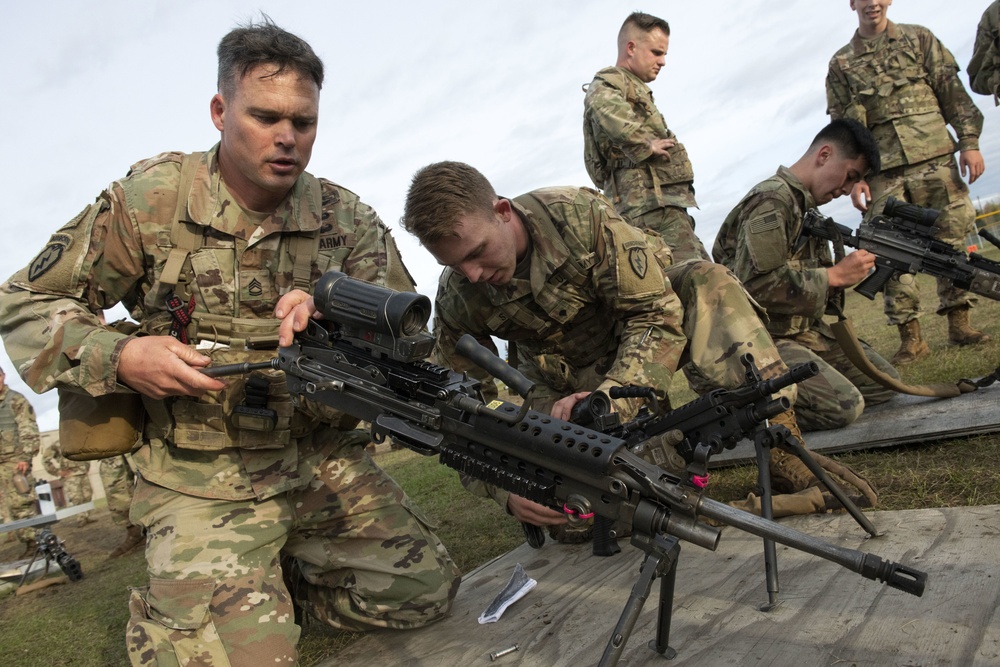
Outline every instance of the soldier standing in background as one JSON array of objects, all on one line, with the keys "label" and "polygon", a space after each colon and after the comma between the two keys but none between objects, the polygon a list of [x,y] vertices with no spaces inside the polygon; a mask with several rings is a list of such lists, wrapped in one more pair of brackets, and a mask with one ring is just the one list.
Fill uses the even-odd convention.
[{"label": "soldier standing in background", "polygon": [[[93,490],[89,477],[90,461],[73,461],[65,458],[60,449],[58,439],[50,442],[42,452],[42,464],[47,473],[53,477],[62,481],[63,492],[67,507],[79,505],[92,501]],[[94,521],[90,516],[90,511],[77,515],[77,525],[83,526]]]},{"label": "soldier standing in background", "polygon": [[[374,211],[349,190],[306,172],[317,130],[323,64],[310,45],[266,19],[230,31],[218,45],[218,89],[208,109],[221,141],[205,153],[166,153],[138,163],[53,236],[36,258],[0,288],[0,329],[8,352],[30,386],[42,392],[57,386],[98,397],[130,391],[140,394],[146,412],[141,440],[129,456],[138,477],[130,515],[147,530],[147,588],[132,588],[126,642],[133,665],[204,664],[246,667],[297,663],[300,631],[293,604],[318,619],[340,629],[415,628],[440,619],[450,608],[461,574],[420,511],[363,450],[370,439],[349,416],[293,399],[279,370],[259,371],[221,381],[198,372],[207,365],[268,360],[317,314],[310,293],[323,273],[330,269],[402,291],[415,288],[388,230]],[[129,335],[104,326],[98,314],[122,302],[145,335]]]},{"label": "soldier standing in background", "polygon": [[[33,478],[31,474],[32,460],[39,452],[40,438],[34,408],[23,396],[5,384],[5,372],[0,368],[0,509],[4,523],[38,515]],[[15,530],[16,538],[25,545],[24,555],[29,555],[35,551],[34,528]],[[25,488],[16,488],[14,476],[23,476],[21,483]]]},{"label": "soldier standing in background", "polygon": [[995,1],[985,10],[978,25],[973,55],[968,66],[968,72],[971,90],[980,94],[993,96],[995,104],[1000,106],[1000,0]]},{"label": "soldier standing in background", "polygon": [[[850,0],[850,7],[857,12],[859,27],[852,40],[831,58],[826,84],[830,118],[851,118],[869,127],[878,142],[882,164],[881,172],[856,184],[852,193],[853,204],[869,216],[879,215],[888,196],[939,211],[937,239],[965,252],[967,235],[975,233],[975,213],[963,175],[973,183],[986,169],[978,141],[984,119],[963,86],[955,58],[926,27],[891,23],[886,14],[892,0]],[[929,348],[921,335],[918,319],[922,313],[917,286],[910,274],[890,279],[885,288],[885,310],[890,325],[897,325],[902,343],[892,362],[895,366],[911,363],[929,354]],[[955,287],[949,280],[939,278],[936,285],[940,303],[937,313],[948,317],[949,344],[968,345],[989,341],[987,335],[971,327],[969,313],[975,297]],[[949,134],[948,125],[957,133],[958,142]],[[957,164],[954,155],[956,148],[961,152]]]},{"label": "soldier standing in background", "polygon": [[140,526],[132,523],[129,518],[129,512],[135,480],[135,475],[125,456],[118,456],[99,460],[99,473],[105,491],[108,509],[115,524],[126,528],[126,534],[122,542],[109,554],[110,559],[126,555],[145,542],[145,530]]},{"label": "soldier standing in background", "polygon": [[659,233],[669,247],[676,263],[692,258],[709,259],[708,253],[694,232],[695,222],[686,209],[697,206],[693,185],[693,169],[684,146],[668,128],[663,116],[655,105],[649,86],[664,65],[669,43],[670,30],[667,21],[636,11],[626,19],[618,34],[618,58],[615,66],[600,70],[586,89],[583,124],[585,165],[592,180],[613,203],[617,212],[638,227]]},{"label": "soldier standing in background", "polygon": [[[775,175],[754,187],[727,216],[717,236],[713,250],[714,260],[729,267],[768,314],[766,326],[786,366],[814,362],[820,367],[820,373],[799,383],[795,407],[799,422],[805,430],[839,429],[855,421],[866,407],[890,400],[896,393],[871,380],[849,360],[824,319],[831,297],[864,279],[874,266],[875,256],[864,249],[853,252],[834,263],[828,241],[801,236],[805,213],[849,192],[866,174],[879,171],[879,150],[869,130],[855,120],[842,119],[833,121],[816,136],[807,151],[790,168],[780,167]],[[868,359],[885,374],[898,378],[897,370],[865,343],[860,343]]]}]

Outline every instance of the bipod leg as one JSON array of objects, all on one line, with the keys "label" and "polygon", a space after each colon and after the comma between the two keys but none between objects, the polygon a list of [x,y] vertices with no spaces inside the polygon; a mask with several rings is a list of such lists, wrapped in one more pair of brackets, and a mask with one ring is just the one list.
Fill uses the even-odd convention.
[{"label": "bipod leg", "polygon": [[[38,532],[36,529],[36,538],[35,540],[36,548],[17,585],[17,588],[24,584],[31,570],[31,567],[38,558],[41,553],[42,556],[42,544],[39,538]],[[46,569],[44,575],[48,573],[48,561],[46,557]]]},{"label": "bipod leg", "polygon": [[[761,515],[764,519],[773,520],[773,510],[771,484],[769,468],[770,450],[773,443],[773,434],[767,429],[762,429],[755,434],[754,442],[758,471],[758,483],[761,501]],[[768,602],[759,606],[759,610],[765,612],[771,611],[781,603],[777,598],[779,591],[776,548],[774,540],[767,538],[763,538],[763,544],[765,571],[765,581],[768,598]]]},{"label": "bipod leg", "polygon": [[880,534],[868,518],[833,480],[806,449],[794,438],[787,438],[784,443],[787,449],[801,460],[806,466],[837,499],[852,517],[870,536],[876,537]]},{"label": "bipod leg", "polygon": [[618,662],[651,589],[653,582],[657,577],[661,577],[656,639],[649,642],[648,647],[670,660],[676,656],[676,651],[668,646],[677,562],[679,556],[680,546],[678,539],[672,536],[654,535],[650,538],[634,535],[631,542],[646,552],[638,580],[633,585],[630,595],[599,663],[599,667],[614,667]]}]

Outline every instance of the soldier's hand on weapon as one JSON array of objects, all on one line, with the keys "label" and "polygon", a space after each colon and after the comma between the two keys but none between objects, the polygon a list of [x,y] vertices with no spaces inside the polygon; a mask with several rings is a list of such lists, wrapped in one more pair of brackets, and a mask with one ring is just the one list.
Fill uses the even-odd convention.
[{"label": "soldier's hand on weapon", "polygon": [[960,152],[960,158],[959,162],[962,175],[968,178],[968,183],[972,184],[985,172],[985,163],[980,150],[966,150]]},{"label": "soldier's hand on weapon", "polygon": [[668,150],[676,145],[676,141],[673,139],[654,139],[649,142],[651,151],[653,155],[665,158],[669,161],[670,158]]},{"label": "soldier's hand on weapon", "polygon": [[26,474],[30,470],[31,466],[30,462],[26,461],[20,461],[15,465],[17,473]]},{"label": "soldier's hand on weapon", "polygon": [[316,309],[313,297],[302,290],[294,289],[280,298],[275,309],[275,316],[282,320],[279,329],[279,346],[289,346],[293,341],[295,333],[305,330],[310,318],[319,318],[320,314]]},{"label": "soldier's hand on weapon", "polygon": [[574,406],[579,402],[587,398],[592,393],[588,391],[583,391],[572,394],[556,401],[553,405],[550,411],[551,416],[564,421],[569,421]]},{"label": "soldier's hand on weapon", "polygon": [[522,522],[538,526],[559,525],[567,523],[567,516],[562,513],[517,495],[512,494],[508,497],[507,508],[514,517]]},{"label": "soldier's hand on weapon", "polygon": [[829,287],[836,288],[853,286],[866,278],[875,265],[876,256],[868,251],[863,249],[851,253],[847,255],[833,266],[827,269]]},{"label": "soldier's hand on weapon", "polygon": [[867,212],[869,203],[871,202],[871,193],[870,188],[865,180],[859,180],[854,186],[851,193],[851,199],[855,208],[863,212]]},{"label": "soldier's hand on weapon", "polygon": [[208,377],[197,370],[208,365],[212,360],[170,336],[146,336],[131,339],[122,347],[117,372],[119,381],[141,394],[157,399],[173,396],[200,396],[209,391],[219,391],[225,387],[225,382]]}]

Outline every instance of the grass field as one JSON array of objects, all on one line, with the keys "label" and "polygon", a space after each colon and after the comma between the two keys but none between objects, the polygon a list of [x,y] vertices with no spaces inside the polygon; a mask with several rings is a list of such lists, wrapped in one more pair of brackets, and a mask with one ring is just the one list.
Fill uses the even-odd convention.
[{"label": "grass field", "polygon": [[[8,595],[0,601],[0,654],[5,664],[35,667],[62,665],[89,667],[126,665],[123,632],[127,618],[127,587],[144,584],[144,559],[140,552],[112,562],[103,556],[123,535],[102,511],[96,523],[81,527],[59,523],[57,533],[82,564],[86,576],[78,583],[55,586],[23,596]],[[864,472],[880,489],[880,509],[1000,504],[1000,434],[836,456],[838,460]],[[470,496],[460,485],[456,474],[433,459],[404,450],[377,455],[379,460],[436,523],[438,532],[464,573],[523,542],[520,526],[491,502]],[[922,319],[924,331],[935,354],[901,371],[905,379],[913,383],[983,377],[1000,365],[1000,303],[984,300],[973,313],[973,323],[993,335],[993,342],[966,349],[948,347],[945,320],[930,313]],[[850,293],[847,309],[860,335],[889,359],[898,345],[897,330],[885,326],[880,301],[874,303]],[[305,627],[301,644],[302,665],[313,665],[355,637],[312,622]],[[751,466],[714,471],[711,496],[724,501],[745,495],[755,484],[756,470]],[[932,279],[919,277],[925,308],[937,305]],[[679,405],[693,396],[679,379],[670,389],[674,405]],[[17,556],[15,545],[0,546],[0,561]]]}]

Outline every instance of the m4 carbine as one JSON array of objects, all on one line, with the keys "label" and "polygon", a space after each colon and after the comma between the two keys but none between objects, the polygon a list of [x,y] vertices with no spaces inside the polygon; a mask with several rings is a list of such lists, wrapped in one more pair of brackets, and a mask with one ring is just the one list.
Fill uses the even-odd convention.
[{"label": "m4 carbine", "polygon": [[[1000,300],[1000,263],[990,260],[975,252],[968,254],[934,238],[939,211],[910,204],[889,197],[881,215],[860,224],[857,233],[812,209],[805,214],[800,242],[811,236],[831,241],[839,248],[837,260],[843,256],[842,246],[866,250],[876,255],[875,271],[853,289],[872,300],[884,288],[889,279],[900,273],[924,273],[937,277],[950,279],[957,287],[996,300]],[[1000,240],[981,229],[979,235],[1000,247]]]}]

